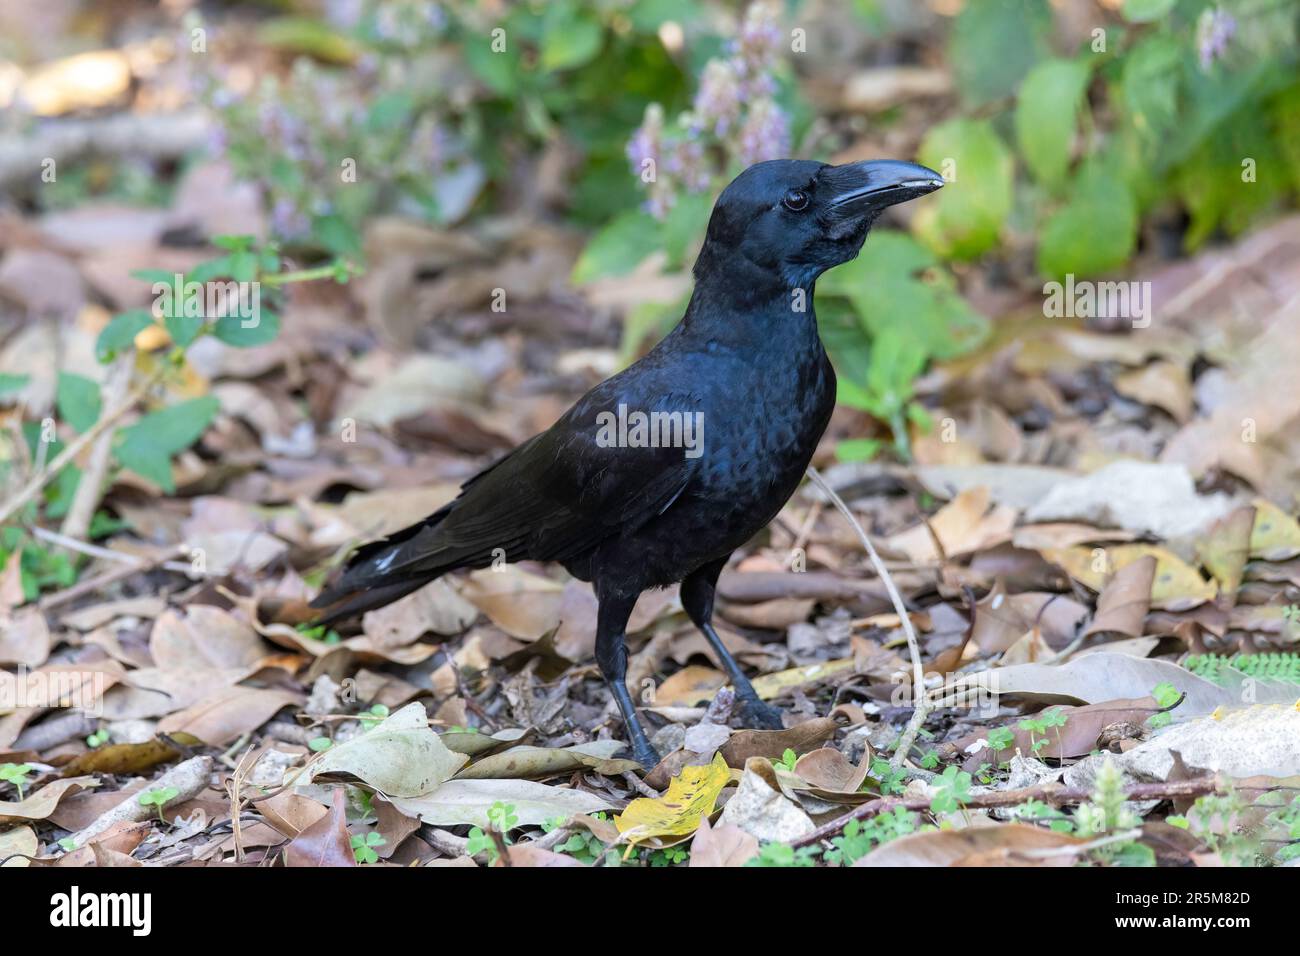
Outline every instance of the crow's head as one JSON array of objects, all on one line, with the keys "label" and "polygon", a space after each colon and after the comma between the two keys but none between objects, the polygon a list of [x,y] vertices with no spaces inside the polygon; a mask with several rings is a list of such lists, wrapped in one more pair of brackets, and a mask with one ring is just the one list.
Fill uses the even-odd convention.
[{"label": "crow's head", "polygon": [[921,165],[891,160],[864,161],[836,166],[804,160],[774,160],[750,166],[726,187],[715,205],[708,227],[705,250],[697,267],[697,278],[704,263],[741,263],[769,274],[788,286],[805,286],[826,270],[856,257],[874,220],[888,207],[933,192],[945,183],[938,173]]}]

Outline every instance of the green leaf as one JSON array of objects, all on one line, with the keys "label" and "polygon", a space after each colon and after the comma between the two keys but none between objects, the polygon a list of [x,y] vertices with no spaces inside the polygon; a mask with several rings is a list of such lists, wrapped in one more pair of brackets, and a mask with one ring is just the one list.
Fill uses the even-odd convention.
[{"label": "green leaf", "polygon": [[[573,16],[559,15],[547,16],[541,46],[541,66],[544,71],[555,71],[573,68],[589,62],[600,52],[603,31],[600,23],[593,17],[584,13]],[[559,10],[562,4],[554,9]]]},{"label": "green leaf", "polygon": [[1132,253],[1136,244],[1138,221],[1136,204],[1126,184],[1110,174],[1100,162],[1089,162],[1080,172],[1072,186],[1069,202],[1048,219],[1042,229],[1037,255],[1037,270],[1045,277],[1062,281],[1067,274],[1083,277],[1099,274],[1122,265]]},{"label": "green leaf", "polygon": [[115,316],[101,332],[96,343],[96,355],[100,362],[106,363],[112,361],[121,350],[131,347],[137,334],[155,322],[153,316],[145,309],[134,309]]},{"label": "green leaf", "polygon": [[571,281],[580,285],[602,277],[624,275],[630,272],[649,255],[660,247],[661,228],[659,223],[645,211],[629,210],[620,215],[594,235],[587,244],[574,267]]},{"label": "green leaf", "polygon": [[78,433],[84,432],[94,425],[100,415],[102,408],[99,384],[92,380],[76,374],[60,371],[58,377],[56,404],[60,418],[69,424]]},{"label": "green leaf", "polygon": [[860,438],[842,440],[836,444],[836,455],[839,460],[847,462],[862,461],[869,461],[874,458],[882,446],[880,440]]},{"label": "green leaf", "polygon": [[1122,16],[1131,23],[1148,23],[1162,18],[1168,14],[1176,4],[1176,0],[1125,0],[1122,10]]},{"label": "green leaf", "polygon": [[134,424],[121,430],[119,442],[115,449],[116,457],[121,464],[160,486],[169,493],[175,490],[171,472],[171,457],[196,441],[213,419],[219,409],[219,401],[210,395],[180,403],[146,415]]},{"label": "green leaf", "polygon": [[30,379],[30,375],[10,373],[0,373],[0,398],[3,398],[10,394],[15,393],[25,388]]},{"label": "green leaf", "polygon": [[914,231],[931,249],[948,258],[972,259],[995,245],[1012,206],[1013,162],[1011,154],[988,120],[954,119],[934,128],[928,133],[920,148],[920,162],[943,172],[951,181],[934,197],[920,204],[913,222]]},{"label": "green leaf", "polygon": [[823,295],[841,295],[850,299],[859,324],[874,339],[896,325],[899,313],[909,315],[908,335],[926,357],[948,359],[967,352],[985,339],[989,326],[988,320],[971,308],[958,291],[953,277],[940,267],[935,255],[907,234],[883,229],[870,235],[864,253],[854,260],[827,273],[818,283],[819,314]]},{"label": "green leaf", "polygon": [[216,338],[231,346],[245,348],[266,344],[274,340],[280,332],[281,322],[277,314],[266,308],[259,308],[254,316],[247,318],[236,315],[224,316],[217,321],[213,331]]},{"label": "green leaf", "polygon": [[1038,59],[1049,54],[1052,17],[1046,0],[977,0],[965,3],[953,26],[949,43],[949,57],[955,76],[957,89],[968,106],[980,106],[1012,94],[1021,80]]},{"label": "green leaf", "polygon": [[316,17],[298,16],[282,16],[267,21],[258,29],[257,36],[260,43],[287,53],[304,55],[322,61],[343,65],[351,64],[358,53],[351,38],[333,28],[323,20]]},{"label": "green leaf", "polygon": [[1184,52],[1177,38],[1164,34],[1156,34],[1141,41],[1125,58],[1120,82],[1123,102],[1133,125],[1147,140],[1152,140],[1173,127],[1178,120],[1178,96],[1181,80],[1181,62]]},{"label": "green leaf", "polygon": [[[191,316],[187,315],[183,314],[170,314],[164,317],[164,323],[169,335],[174,343],[182,348],[187,347],[197,339],[203,328],[205,320],[202,316]],[[179,306],[183,310],[183,302]]]},{"label": "green leaf", "polygon": [[492,48],[493,39],[489,36],[476,34],[467,38],[462,47],[462,53],[472,72],[492,91],[503,97],[513,96],[520,85],[517,74],[518,54],[507,33],[506,49],[496,53]]},{"label": "green leaf", "polygon": [[1039,63],[1026,77],[1019,94],[1014,119],[1017,141],[1026,163],[1037,179],[1050,186],[1056,187],[1064,180],[1069,164],[1072,143],[1076,132],[1078,111],[1089,79],[1089,68],[1084,62],[1056,59]]}]

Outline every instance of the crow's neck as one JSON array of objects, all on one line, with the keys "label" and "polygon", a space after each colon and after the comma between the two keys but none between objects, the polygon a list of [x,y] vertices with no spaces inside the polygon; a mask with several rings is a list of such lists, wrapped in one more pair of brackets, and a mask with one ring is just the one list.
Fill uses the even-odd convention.
[{"label": "crow's neck", "polygon": [[710,347],[729,347],[751,352],[770,350],[793,358],[803,354],[813,355],[822,352],[813,303],[815,280],[810,278],[804,285],[792,285],[782,277],[754,269],[702,270],[696,268],[697,282],[681,323],[681,332],[690,341]]}]

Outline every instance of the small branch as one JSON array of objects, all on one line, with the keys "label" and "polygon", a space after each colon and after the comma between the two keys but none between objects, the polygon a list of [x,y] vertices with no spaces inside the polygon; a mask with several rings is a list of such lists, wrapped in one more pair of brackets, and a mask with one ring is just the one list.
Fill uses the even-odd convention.
[{"label": "small branch", "polygon": [[[75,495],[60,530],[67,537],[78,539],[86,537],[101,496],[105,477],[110,465],[113,434],[106,429],[93,444],[87,463],[76,490]],[[118,357],[110,369],[103,388],[103,407],[117,407],[126,395],[134,363],[134,354],[130,352]]]},{"label": "small branch", "polygon": [[[1015,806],[1034,800],[1057,806],[1083,803],[1092,799],[1092,788],[1068,788],[1059,783],[1050,782],[1021,789],[988,792],[973,795],[963,803],[963,809],[982,809]],[[812,845],[839,834],[851,820],[863,820],[891,811],[900,806],[909,811],[924,811],[930,808],[930,798],[881,797],[863,804],[846,814],[793,841],[791,845],[797,848]],[[1160,800],[1181,797],[1195,797],[1225,791],[1229,782],[1216,775],[1189,780],[1136,784],[1125,789],[1126,801]]]},{"label": "small branch", "polygon": [[87,447],[125,415],[164,375],[168,366],[164,361],[155,372],[129,393],[119,406],[104,413],[94,425],[67,445],[61,453],[37,472],[25,486],[0,509],[0,525],[7,522],[48,484],[64,467],[70,463]]},{"label": "small branch", "polygon": [[906,758],[930,710],[924,687],[924,673],[918,639],[907,608],[889,572],[862,526],[845,503],[814,467],[809,466],[807,474],[850,523],[867,553],[892,602],[906,636],[913,670],[913,714],[900,739],[890,763],[892,769],[898,770]]}]

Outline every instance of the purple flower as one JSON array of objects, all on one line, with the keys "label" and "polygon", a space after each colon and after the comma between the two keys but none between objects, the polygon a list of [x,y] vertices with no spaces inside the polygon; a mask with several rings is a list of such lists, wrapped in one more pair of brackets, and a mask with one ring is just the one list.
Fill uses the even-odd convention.
[{"label": "purple flower", "polygon": [[308,219],[291,200],[280,198],[275,201],[271,214],[271,222],[272,230],[278,235],[285,238],[294,238],[305,235],[310,231],[310,224]]},{"label": "purple flower", "polygon": [[741,81],[743,97],[747,99],[772,94],[772,82],[770,74],[779,60],[783,49],[784,35],[778,22],[780,10],[779,4],[770,0],[758,0],[747,8],[734,49],[736,68]]},{"label": "purple flower", "polygon": [[765,99],[754,104],[741,131],[738,153],[741,163],[746,166],[763,161],[788,156],[790,149],[790,133],[788,120],[783,111],[773,102]]},{"label": "purple flower", "polygon": [[1236,33],[1237,25],[1235,18],[1221,8],[1218,7],[1204,11],[1198,21],[1197,28],[1197,43],[1201,70],[1208,70],[1211,65],[1223,55],[1229,42]]},{"label": "purple flower", "polygon": [[647,107],[643,121],[628,142],[625,152],[632,169],[638,176],[642,174],[645,160],[650,158],[656,167],[660,164],[663,127],[663,109],[657,104],[652,104]]},{"label": "purple flower", "polygon": [[741,108],[741,91],[736,69],[730,62],[719,60],[710,60],[706,66],[699,88],[693,103],[693,115],[694,125],[701,129],[710,129],[719,137],[724,137],[738,118]]}]

